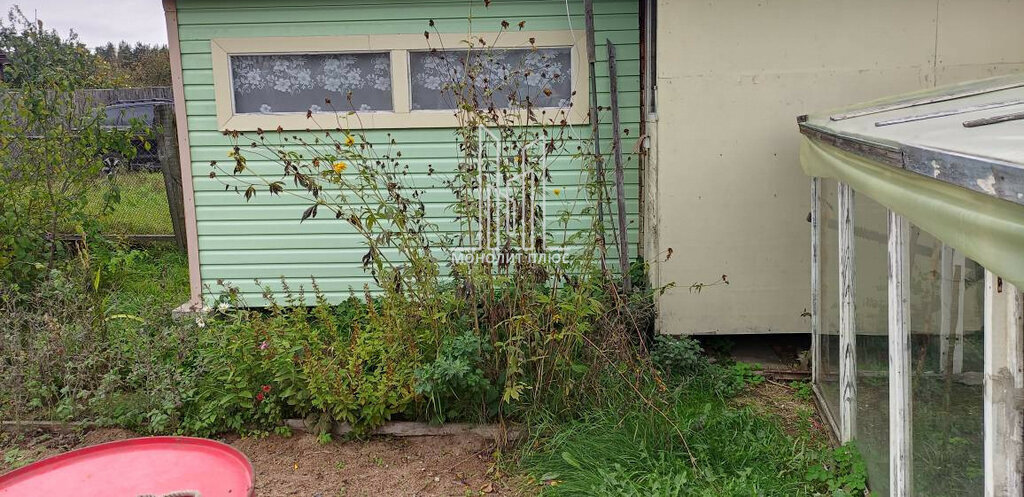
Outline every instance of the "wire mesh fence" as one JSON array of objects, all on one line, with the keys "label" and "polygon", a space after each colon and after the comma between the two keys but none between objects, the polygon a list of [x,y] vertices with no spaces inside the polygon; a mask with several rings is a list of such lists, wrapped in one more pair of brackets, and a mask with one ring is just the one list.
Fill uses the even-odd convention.
[{"label": "wire mesh fence", "polygon": [[[91,106],[102,106],[106,113],[106,127],[117,129],[128,129],[130,124],[144,124],[145,134],[133,138],[134,156],[126,157],[115,154],[104,155],[102,174],[98,176],[89,199],[89,208],[99,221],[101,232],[108,236],[123,237],[171,237],[175,235],[173,214],[181,205],[169,206],[166,184],[181,180],[171,172],[178,169],[176,153],[167,154],[164,148],[173,149],[177,147],[170,88],[136,88],[112,90],[87,90],[75,96]],[[162,161],[174,162],[162,168]],[[165,174],[171,174],[172,178],[165,178]],[[175,190],[172,195],[181,194]]]},{"label": "wire mesh fence", "polygon": [[[95,203],[91,203],[97,214],[104,234],[121,236],[136,235],[174,235],[166,191],[164,176],[157,163],[156,169],[128,170],[116,170],[97,180],[98,186],[95,190],[97,198]],[[104,211],[104,200],[110,200]]]}]

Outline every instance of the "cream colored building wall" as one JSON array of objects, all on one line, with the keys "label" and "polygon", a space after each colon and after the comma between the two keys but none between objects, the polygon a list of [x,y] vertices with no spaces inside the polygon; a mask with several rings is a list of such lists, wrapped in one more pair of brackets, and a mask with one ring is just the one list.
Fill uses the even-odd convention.
[{"label": "cream colored building wall", "polygon": [[[651,276],[660,285],[676,284],[660,298],[659,331],[672,334],[759,333],[809,332],[809,283],[809,181],[800,171],[795,116],[931,86],[1024,70],[1024,0],[782,0],[738,1],[658,0],[656,149],[645,182],[656,193],[656,208],[646,210],[646,255],[662,254]],[[726,274],[730,284],[707,287],[699,293],[688,289],[694,282],[713,283]],[[674,255],[664,262],[669,247]]]}]

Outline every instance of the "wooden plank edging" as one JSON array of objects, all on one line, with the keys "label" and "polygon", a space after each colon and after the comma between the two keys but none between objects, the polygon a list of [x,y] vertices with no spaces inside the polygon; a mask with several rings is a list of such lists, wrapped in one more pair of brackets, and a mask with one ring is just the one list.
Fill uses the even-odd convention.
[{"label": "wooden plank edging", "polygon": [[[368,434],[400,437],[473,435],[492,440],[515,440],[525,433],[519,426],[504,426],[496,424],[452,423],[437,425],[421,422],[391,421],[374,430]],[[36,421],[27,420],[23,421],[0,421],[0,432],[23,433],[38,430],[61,433],[101,427],[94,423],[85,422]],[[308,432],[305,421],[300,419],[287,419],[284,424],[296,432]],[[334,423],[331,434],[342,436],[353,432],[352,426],[347,423]]]},{"label": "wooden plank edging", "polygon": [[0,421],[0,432],[15,433],[22,433],[34,431],[43,431],[59,433],[63,433],[97,427],[94,423],[71,421],[73,422],[50,421],[14,420],[10,421]]},{"label": "wooden plank edging", "polygon": [[[516,440],[522,433],[518,427],[493,424],[451,423],[436,425],[422,422],[400,421],[391,421],[371,431],[368,434],[401,437],[474,435],[493,440]],[[333,435],[344,436],[353,432],[352,426],[348,423],[334,423],[331,431]],[[305,421],[300,419],[286,419],[286,425],[293,430],[301,432],[308,432]]]}]

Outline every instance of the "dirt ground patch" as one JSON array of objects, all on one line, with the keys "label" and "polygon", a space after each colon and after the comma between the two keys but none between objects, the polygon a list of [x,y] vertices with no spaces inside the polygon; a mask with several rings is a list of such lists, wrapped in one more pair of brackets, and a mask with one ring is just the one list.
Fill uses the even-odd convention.
[{"label": "dirt ground patch", "polygon": [[732,400],[733,404],[740,407],[749,407],[758,413],[776,418],[780,423],[787,434],[794,437],[805,436],[824,444],[830,443],[830,435],[812,397],[800,398],[797,394],[797,388],[791,386],[784,383],[766,381],[747,389]]},{"label": "dirt ground patch", "polygon": [[[313,435],[297,434],[290,437],[273,435],[261,438],[228,437],[220,440],[237,448],[248,456],[256,471],[256,496],[271,497],[426,496],[519,495],[514,486],[502,478],[493,461],[494,446],[491,441],[475,435],[430,437],[376,438],[365,441],[334,441],[321,445]],[[112,429],[59,433],[40,431],[18,435],[0,434],[0,473],[69,450],[99,443],[133,437],[130,431]]]}]

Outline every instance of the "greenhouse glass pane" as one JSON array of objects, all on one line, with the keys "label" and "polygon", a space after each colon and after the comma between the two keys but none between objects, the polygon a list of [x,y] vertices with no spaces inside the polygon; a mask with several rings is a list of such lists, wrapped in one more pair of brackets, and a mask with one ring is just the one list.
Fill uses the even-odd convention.
[{"label": "greenhouse glass pane", "polygon": [[819,203],[821,239],[820,244],[820,280],[821,302],[819,353],[820,358],[818,388],[822,395],[824,403],[835,423],[839,423],[839,405],[840,393],[838,385],[840,365],[838,332],[839,328],[839,310],[838,213],[838,183],[833,179],[821,178],[819,184]]},{"label": "greenhouse glass pane", "polygon": [[915,495],[939,496],[982,495],[984,482],[983,467],[983,388],[982,384],[983,340],[984,269],[976,263],[959,255],[928,233],[914,227],[911,231],[911,352],[913,439],[913,474]]},{"label": "greenhouse glass pane", "polygon": [[882,496],[888,493],[888,290],[888,210],[865,195],[855,194],[855,260],[855,312],[857,368],[857,419],[855,437],[866,464],[871,488]]}]

